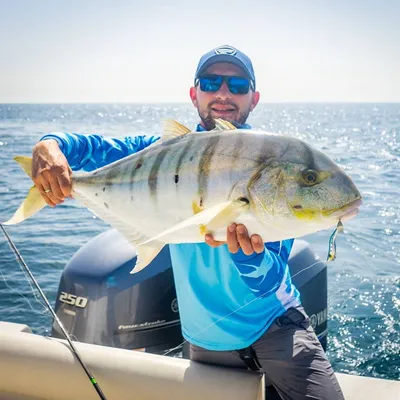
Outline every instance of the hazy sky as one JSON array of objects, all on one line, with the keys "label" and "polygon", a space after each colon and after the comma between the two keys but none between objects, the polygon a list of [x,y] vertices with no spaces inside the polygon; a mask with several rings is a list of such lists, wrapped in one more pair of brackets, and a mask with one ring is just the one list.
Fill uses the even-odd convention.
[{"label": "hazy sky", "polygon": [[185,102],[189,101],[188,91],[200,56],[212,48],[225,44],[231,44],[248,54],[253,62],[262,102],[307,101],[368,101],[373,102],[400,101],[400,0],[394,0],[271,0],[247,1],[133,0],[88,1],[80,0],[0,0],[0,102]]}]

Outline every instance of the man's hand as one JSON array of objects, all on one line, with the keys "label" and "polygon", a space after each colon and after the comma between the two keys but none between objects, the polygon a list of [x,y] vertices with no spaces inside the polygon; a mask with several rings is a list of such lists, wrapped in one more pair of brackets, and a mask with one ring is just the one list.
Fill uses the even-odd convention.
[{"label": "man's hand", "polygon": [[234,254],[238,252],[241,247],[243,252],[245,255],[250,255],[254,253],[262,253],[264,250],[264,243],[262,239],[259,235],[255,234],[249,237],[246,227],[242,224],[237,225],[232,223],[227,229],[227,241],[215,241],[211,234],[206,234],[205,237],[206,243],[212,247],[217,247],[221,245],[226,243],[230,252]]},{"label": "man's hand", "polygon": [[64,199],[71,195],[71,177],[72,171],[65,157],[59,147],[57,141],[53,140],[45,140],[36,144],[33,149],[32,162],[32,179],[47,204],[53,207],[58,204],[63,203]]}]

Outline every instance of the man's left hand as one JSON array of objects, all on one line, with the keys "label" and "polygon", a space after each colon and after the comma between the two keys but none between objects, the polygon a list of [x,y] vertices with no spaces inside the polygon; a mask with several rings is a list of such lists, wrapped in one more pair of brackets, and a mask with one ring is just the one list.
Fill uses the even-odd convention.
[{"label": "man's left hand", "polygon": [[231,224],[227,229],[227,241],[216,241],[211,234],[206,234],[205,237],[206,243],[212,247],[218,247],[223,244],[227,244],[229,251],[234,254],[238,252],[241,247],[244,254],[249,255],[253,254],[254,252],[258,253],[262,253],[264,250],[264,243],[262,239],[259,235],[255,234],[250,237],[249,236],[247,229],[243,224]]}]

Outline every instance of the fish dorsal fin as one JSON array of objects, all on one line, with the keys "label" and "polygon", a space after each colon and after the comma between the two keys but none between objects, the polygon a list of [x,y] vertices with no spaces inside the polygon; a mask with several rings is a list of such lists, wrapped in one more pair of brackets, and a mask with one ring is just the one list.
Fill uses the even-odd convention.
[{"label": "fish dorsal fin", "polygon": [[238,128],[230,122],[222,119],[215,119],[215,130],[235,130]]},{"label": "fish dorsal fin", "polygon": [[164,121],[164,132],[162,138],[163,142],[170,139],[179,137],[187,134],[191,132],[191,130],[185,126],[174,120],[168,120]]}]

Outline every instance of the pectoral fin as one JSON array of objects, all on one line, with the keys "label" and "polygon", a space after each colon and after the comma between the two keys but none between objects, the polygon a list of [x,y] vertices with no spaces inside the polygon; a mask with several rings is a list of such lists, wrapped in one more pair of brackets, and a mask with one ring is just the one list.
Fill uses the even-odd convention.
[{"label": "pectoral fin", "polygon": [[247,211],[249,207],[249,203],[247,199],[242,198],[237,200],[229,201],[218,204],[212,207],[199,212],[193,216],[164,231],[152,238],[142,243],[141,245],[145,245],[153,241],[169,242],[166,238],[173,236],[177,232],[192,226],[198,226],[202,236],[214,230],[226,227],[231,223],[242,213]]}]

